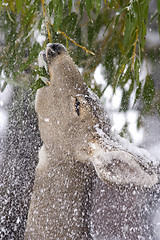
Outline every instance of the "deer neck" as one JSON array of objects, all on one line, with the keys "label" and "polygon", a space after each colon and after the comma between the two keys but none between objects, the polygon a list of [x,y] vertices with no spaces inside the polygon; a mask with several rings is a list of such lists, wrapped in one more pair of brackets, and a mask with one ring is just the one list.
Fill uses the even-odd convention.
[{"label": "deer neck", "polygon": [[[26,232],[26,239],[56,239],[68,239],[87,240],[91,239],[89,225],[89,218],[92,183],[94,176],[94,172],[90,165],[83,164],[74,160],[71,156],[66,154],[56,155],[56,152],[50,152],[48,155],[48,162],[42,164],[41,167],[37,167],[35,184],[34,185],[33,194],[31,203]],[[44,165],[46,168],[43,170]]]}]

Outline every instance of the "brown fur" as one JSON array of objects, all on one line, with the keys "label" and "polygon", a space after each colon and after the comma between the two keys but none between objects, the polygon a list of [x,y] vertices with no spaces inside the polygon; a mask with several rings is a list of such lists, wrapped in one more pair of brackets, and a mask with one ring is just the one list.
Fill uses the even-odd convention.
[{"label": "brown fur", "polygon": [[[92,190],[92,181],[95,175],[94,166],[99,177],[105,182],[123,184],[127,184],[131,183],[142,186],[146,184],[151,187],[157,180],[156,175],[145,172],[144,168],[140,165],[135,156],[117,145],[117,140],[111,131],[111,127],[109,118],[107,114],[100,105],[98,99],[94,94],[89,92],[77,67],[63,46],[59,44],[51,44],[47,47],[46,54],[46,59],[49,70],[51,84],[38,90],[36,98],[35,106],[39,121],[39,127],[43,144],[40,154],[40,160],[36,170],[36,176],[28,218],[25,237],[26,240],[49,239],[55,240],[62,239],[86,240],[91,238],[89,231],[89,222],[88,211],[90,202],[89,198]],[[104,143],[96,129],[97,127],[104,135]]]}]

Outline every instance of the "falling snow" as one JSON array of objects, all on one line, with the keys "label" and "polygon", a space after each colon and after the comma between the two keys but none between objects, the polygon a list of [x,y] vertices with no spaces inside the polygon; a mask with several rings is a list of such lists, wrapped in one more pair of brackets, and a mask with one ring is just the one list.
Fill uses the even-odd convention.
[{"label": "falling snow", "polygon": [[[8,111],[0,98],[0,106],[3,110],[0,123],[2,127],[0,126],[1,136],[7,126],[7,133],[6,138],[0,141],[4,144],[3,161],[1,169],[1,187],[3,194],[1,214],[1,220],[0,239],[15,239],[22,239],[26,221],[35,172],[35,168],[38,161],[37,157],[41,142],[37,126],[37,118],[33,111],[29,106],[28,94],[22,93],[22,102],[10,102],[10,111],[12,114],[12,121],[8,125]],[[113,188],[114,187],[105,184],[98,178],[94,176],[91,184],[86,168],[84,172],[85,179],[85,183],[90,191],[87,196],[93,200],[88,199],[86,212],[82,212],[82,216],[89,216],[88,220],[92,237],[93,240],[123,240],[127,239],[156,240],[160,240],[160,223],[159,192],[159,188],[155,187],[146,190],[130,187],[126,188],[121,186]],[[53,170],[47,177],[53,178],[63,173],[65,181],[61,184],[65,189],[59,189],[57,180],[49,185],[43,186],[39,189],[40,196],[36,196],[38,201],[44,200],[48,189],[52,197],[56,194],[61,196],[63,190],[63,198],[57,196],[57,201],[62,211],[58,219],[55,219],[55,223],[51,222],[49,217],[46,217],[46,233],[49,227],[55,224],[61,219],[69,224],[63,228],[71,228],[74,221],[78,227],[81,222],[78,222],[79,210],[82,206],[82,204],[76,206],[75,201],[69,202],[72,198],[76,199],[79,194],[79,184],[82,180],[78,174],[71,184],[67,180],[72,174],[66,167],[67,161],[65,163],[57,161]],[[124,149],[140,158],[139,163],[142,159],[146,169],[151,162],[156,167],[159,163],[158,156],[152,157],[144,150],[137,148],[115,134],[113,140],[108,144],[108,138],[106,138],[106,132],[98,125],[94,125],[97,134],[108,146],[108,151],[115,147],[125,150]],[[121,94],[119,91],[117,99],[111,98],[112,93],[108,94],[108,98],[106,101],[107,109],[109,104],[109,108],[114,110],[118,107]],[[104,150],[102,146],[99,150],[96,144],[92,143],[91,148],[100,158],[102,153],[104,159]],[[90,90],[87,95],[83,95],[84,99],[83,104],[85,104],[87,98],[91,98],[93,103],[97,101],[97,97]],[[73,223],[65,214],[65,209],[73,208]],[[49,216],[57,211],[56,205],[52,204],[52,208],[46,207]],[[43,157],[44,162],[40,162],[39,168],[43,169],[50,162]],[[53,119],[44,116],[43,122],[49,125]],[[66,195],[65,190],[74,187],[74,194]],[[81,167],[81,164],[75,163],[75,166],[71,160],[71,169],[75,171],[74,167]],[[112,161],[109,155],[106,155],[106,160],[108,156],[108,162]],[[66,160],[69,160],[69,152],[66,153]],[[109,90],[107,89],[103,96],[106,97]],[[115,124],[119,121],[117,116],[114,120]],[[61,125],[61,121],[56,121],[57,126]],[[35,216],[40,213],[34,209]],[[74,236],[74,229],[69,233]],[[44,232],[43,239],[47,239]],[[86,199],[82,198],[83,205]],[[82,98],[80,93],[76,96]],[[30,231],[35,231],[33,226]],[[99,163],[96,157],[95,163]],[[62,227],[58,231],[63,232]],[[15,98],[17,93],[13,93]],[[53,191],[52,186],[56,186]],[[33,217],[33,222],[37,221]],[[100,117],[104,117],[103,113]],[[63,168],[67,170],[63,172]],[[104,97],[102,100],[104,104]],[[49,202],[49,195],[47,199]],[[115,140],[118,142],[116,145]]]}]

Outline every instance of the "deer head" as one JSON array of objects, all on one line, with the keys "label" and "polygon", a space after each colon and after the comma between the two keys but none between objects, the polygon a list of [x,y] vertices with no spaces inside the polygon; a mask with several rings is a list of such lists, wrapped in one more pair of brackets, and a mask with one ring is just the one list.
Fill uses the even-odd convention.
[{"label": "deer head", "polygon": [[48,44],[46,50],[40,53],[39,57],[40,61],[40,65],[45,67],[49,71],[50,79],[50,85],[44,87],[38,90],[36,98],[36,110],[39,120],[39,126],[43,142],[48,152],[52,152],[56,148],[56,152],[62,155],[69,154],[76,160],[85,163],[92,163],[99,177],[103,182],[120,185],[131,184],[142,187],[150,187],[157,183],[158,179],[156,174],[152,171],[151,162],[153,160],[147,152],[132,145],[115,134],[111,130],[111,125],[109,117],[107,113],[102,107],[98,98],[86,85],[78,69],[66,49],[62,44],[55,43],[53,44]]}]

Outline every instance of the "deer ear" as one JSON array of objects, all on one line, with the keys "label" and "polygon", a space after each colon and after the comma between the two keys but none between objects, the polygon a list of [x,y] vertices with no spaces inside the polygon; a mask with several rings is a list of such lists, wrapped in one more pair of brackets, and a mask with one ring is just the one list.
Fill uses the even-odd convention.
[{"label": "deer ear", "polygon": [[134,155],[124,150],[118,149],[109,150],[107,151],[102,148],[100,144],[94,144],[94,146],[92,152],[92,158],[91,160],[99,177],[103,182],[112,184],[123,185],[129,184],[141,187],[151,187],[155,184],[157,183],[158,179],[156,174],[148,171],[148,170],[144,168],[144,166],[139,163]]}]

